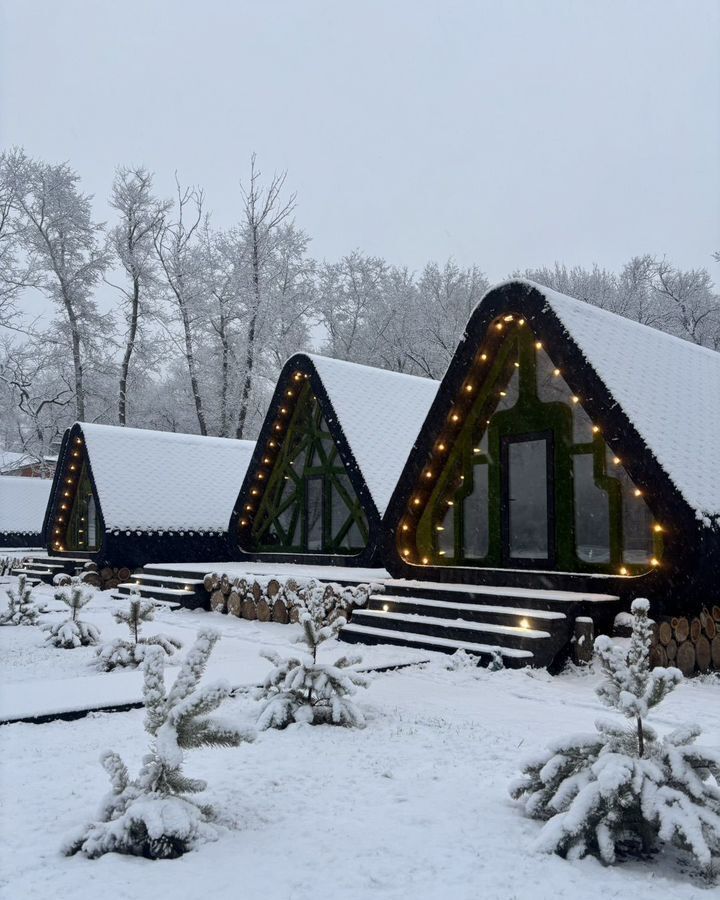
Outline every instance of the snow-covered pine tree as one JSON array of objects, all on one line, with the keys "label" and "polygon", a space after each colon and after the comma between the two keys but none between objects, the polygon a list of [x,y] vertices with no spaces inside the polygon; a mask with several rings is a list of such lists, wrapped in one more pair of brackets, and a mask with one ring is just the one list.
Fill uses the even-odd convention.
[{"label": "snow-covered pine tree", "polygon": [[130,640],[119,638],[105,644],[97,649],[98,663],[104,671],[110,671],[118,667],[137,667],[142,663],[151,647],[160,647],[168,656],[182,647],[182,641],[164,634],[157,634],[149,636],[139,636],[142,624],[154,619],[155,606],[152,601],[141,598],[136,590],[131,593],[129,605],[125,608],[117,610],[113,615],[118,623],[127,625],[130,632]]},{"label": "snow-covered pine tree", "polygon": [[0,625],[37,625],[40,611],[32,595],[32,586],[28,583],[26,574],[19,574],[17,588],[10,587],[6,589],[8,600],[8,610],[0,616]]},{"label": "snow-covered pine tree", "polygon": [[60,623],[43,625],[43,630],[48,632],[46,643],[60,648],[71,649],[79,647],[96,645],[99,641],[100,635],[99,629],[95,626],[78,619],[78,613],[92,598],[94,592],[78,583],[58,589],[54,595],[55,599],[64,603],[72,610],[72,617]]},{"label": "snow-covered pine tree", "polygon": [[100,760],[111,780],[112,790],[104,799],[99,812],[99,821],[88,826],[66,843],[64,850],[67,856],[80,852],[92,859],[109,852],[117,852],[154,859],[179,857],[201,841],[216,839],[215,812],[211,806],[198,803],[185,795],[205,791],[206,781],[186,777],[183,772],[184,751],[209,746],[235,746],[254,739],[254,731],[209,716],[231,692],[226,681],[198,687],[213,648],[219,637],[219,632],[209,629],[200,632],[183,663],[172,688],[166,692],[164,680],[164,654],[159,647],[150,647],[144,659],[144,697],[146,710],[145,727],[153,739],[149,755],[145,756],[138,778],[131,781],[127,768],[117,753],[106,751]]},{"label": "snow-covered pine tree", "polygon": [[341,617],[321,628],[309,612],[304,611],[299,618],[304,633],[297,641],[306,645],[308,655],[284,658],[274,651],[263,651],[262,655],[274,665],[255,697],[264,702],[257,726],[262,730],[270,728],[284,728],[292,722],[303,722],[311,724],[331,724],[362,727],[365,723],[363,714],[350,699],[357,686],[366,686],[369,679],[354,667],[361,661],[359,657],[344,656],[330,664],[317,663],[317,652],[320,644],[336,635],[346,620]]},{"label": "snow-covered pine tree", "polygon": [[649,668],[649,653],[652,623],[648,618],[649,602],[639,598],[632,603],[633,623],[629,651],[613,644],[607,636],[599,636],[594,643],[607,679],[597,690],[601,701],[629,718],[632,726],[610,721],[596,721],[597,733],[570,736],[553,743],[548,750],[525,762],[522,775],[509,786],[512,797],[523,800],[526,815],[546,820],[535,849],[574,858],[593,852],[606,864],[615,863],[618,846],[625,852],[649,851],[665,841],[689,850],[707,874],[720,856],[720,751],[694,746],[701,729],[696,726],[682,727],[661,738],[644,720],[647,715],[683,678],[676,668]]}]

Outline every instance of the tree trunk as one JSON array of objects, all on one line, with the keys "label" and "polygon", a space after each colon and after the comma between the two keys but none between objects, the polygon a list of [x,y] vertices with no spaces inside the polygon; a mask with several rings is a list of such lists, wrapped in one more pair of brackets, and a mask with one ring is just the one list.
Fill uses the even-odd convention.
[{"label": "tree trunk", "polygon": [[236,434],[236,439],[242,439],[244,435],[251,391],[254,361],[256,328],[260,304],[260,284],[258,235],[257,226],[253,225],[252,232],[252,275],[254,299],[252,314],[248,331],[248,336],[246,350],[245,367]]},{"label": "tree trunk", "polygon": [[224,313],[221,310],[220,319],[220,337],[222,349],[221,385],[220,408],[220,436],[224,437],[228,437],[228,393],[229,371],[229,343],[227,333],[227,325]]},{"label": "tree trunk", "polygon": [[126,426],[126,407],[128,374],[131,359],[134,349],[138,326],[139,308],[139,276],[133,275],[133,288],[131,312],[130,329],[121,367],[119,391],[118,419],[119,425]]},{"label": "tree trunk", "polygon": [[207,436],[207,429],[198,380],[192,338],[192,332],[189,318],[184,300],[180,301],[181,313],[184,331],[186,354],[186,359],[190,376],[193,398],[201,435]]}]

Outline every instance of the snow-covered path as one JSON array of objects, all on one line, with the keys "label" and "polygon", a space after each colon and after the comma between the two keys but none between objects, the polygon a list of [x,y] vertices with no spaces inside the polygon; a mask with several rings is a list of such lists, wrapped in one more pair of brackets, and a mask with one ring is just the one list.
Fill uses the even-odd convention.
[{"label": "snow-covered path", "polygon": [[[109,784],[96,759],[105,748],[117,749],[135,772],[147,745],[140,710],[39,725],[14,724],[0,728],[3,809],[0,839],[0,896],[5,900],[95,900],[99,896],[137,900],[242,897],[261,900],[512,900],[559,898],[708,899],[714,894],[699,881],[689,880],[671,852],[651,864],[634,861],[606,869],[592,858],[573,863],[528,852],[539,825],[524,818],[507,796],[507,785],[523,755],[543,747],[550,736],[587,729],[602,711],[594,695],[597,674],[572,672],[553,678],[540,671],[448,670],[446,657],[437,657],[426,666],[375,675],[369,689],[358,696],[369,722],[363,731],[304,726],[263,733],[253,745],[188,753],[187,774],[209,779],[207,798],[236,820],[237,828],[179,860],[158,862],[108,855],[96,861],[60,856],[61,838],[92,816]],[[703,744],[720,745],[720,680],[686,682],[666,700],[653,720],[661,730],[698,717],[704,726]],[[252,624],[255,631],[233,639],[243,624],[223,617],[196,614],[229,632],[216,648],[223,673],[256,671],[259,646],[289,641],[295,627]],[[250,722],[258,710],[247,698],[227,703],[224,715]],[[54,678],[71,679],[67,658],[77,654],[79,674],[88,674],[79,651],[55,651],[64,668]],[[17,629],[0,629],[0,641],[8,642]],[[176,626],[190,625],[195,613]]]}]

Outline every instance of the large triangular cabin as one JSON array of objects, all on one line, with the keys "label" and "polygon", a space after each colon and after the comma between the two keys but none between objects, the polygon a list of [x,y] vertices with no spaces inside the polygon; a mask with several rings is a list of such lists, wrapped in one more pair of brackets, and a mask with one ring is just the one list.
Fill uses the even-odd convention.
[{"label": "large triangular cabin", "polygon": [[91,560],[103,564],[132,568],[152,562],[222,561],[228,559],[227,523],[254,446],[254,442],[77,422],[64,435],[44,525],[44,537],[49,555]]},{"label": "large triangular cabin", "polygon": [[3,548],[39,548],[42,544],[42,527],[52,482],[47,478],[16,476],[0,476],[0,556]]},{"label": "large triangular cabin", "polygon": [[[549,617],[591,617],[598,631],[608,627],[608,618],[639,595],[652,599],[654,614],[694,614],[720,599],[720,354],[525,281],[513,280],[489,291],[475,310],[435,398],[386,512],[386,563],[398,580],[385,585],[389,596],[380,609],[361,611],[345,633],[346,639],[422,644],[418,630],[448,642],[448,650],[477,642],[489,652],[495,644],[520,647],[530,663],[542,636],[552,635],[558,627]],[[449,633],[445,616],[474,619],[474,627]],[[540,655],[547,665],[557,646]],[[477,605],[472,614],[463,602]]]},{"label": "large triangular cabin", "polygon": [[436,381],[301,352],[291,357],[283,367],[228,529],[236,536],[239,557],[265,561],[344,566],[380,566],[383,540],[382,519],[393,490],[439,385]]}]

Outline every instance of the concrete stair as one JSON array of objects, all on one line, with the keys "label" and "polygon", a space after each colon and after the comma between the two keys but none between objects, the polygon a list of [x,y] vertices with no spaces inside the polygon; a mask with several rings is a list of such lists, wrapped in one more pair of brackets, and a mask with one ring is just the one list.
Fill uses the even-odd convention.
[{"label": "concrete stair", "polygon": [[536,666],[557,669],[566,659],[570,649],[575,619],[580,616],[591,616],[599,625],[609,623],[620,607],[619,597],[609,594],[455,584],[398,580],[387,580],[384,592],[372,595],[366,608],[355,610],[351,622],[342,629],[340,639],[349,643],[392,644],[450,653],[463,649],[478,656],[481,663],[488,663],[494,654],[499,653],[506,667]]}]

